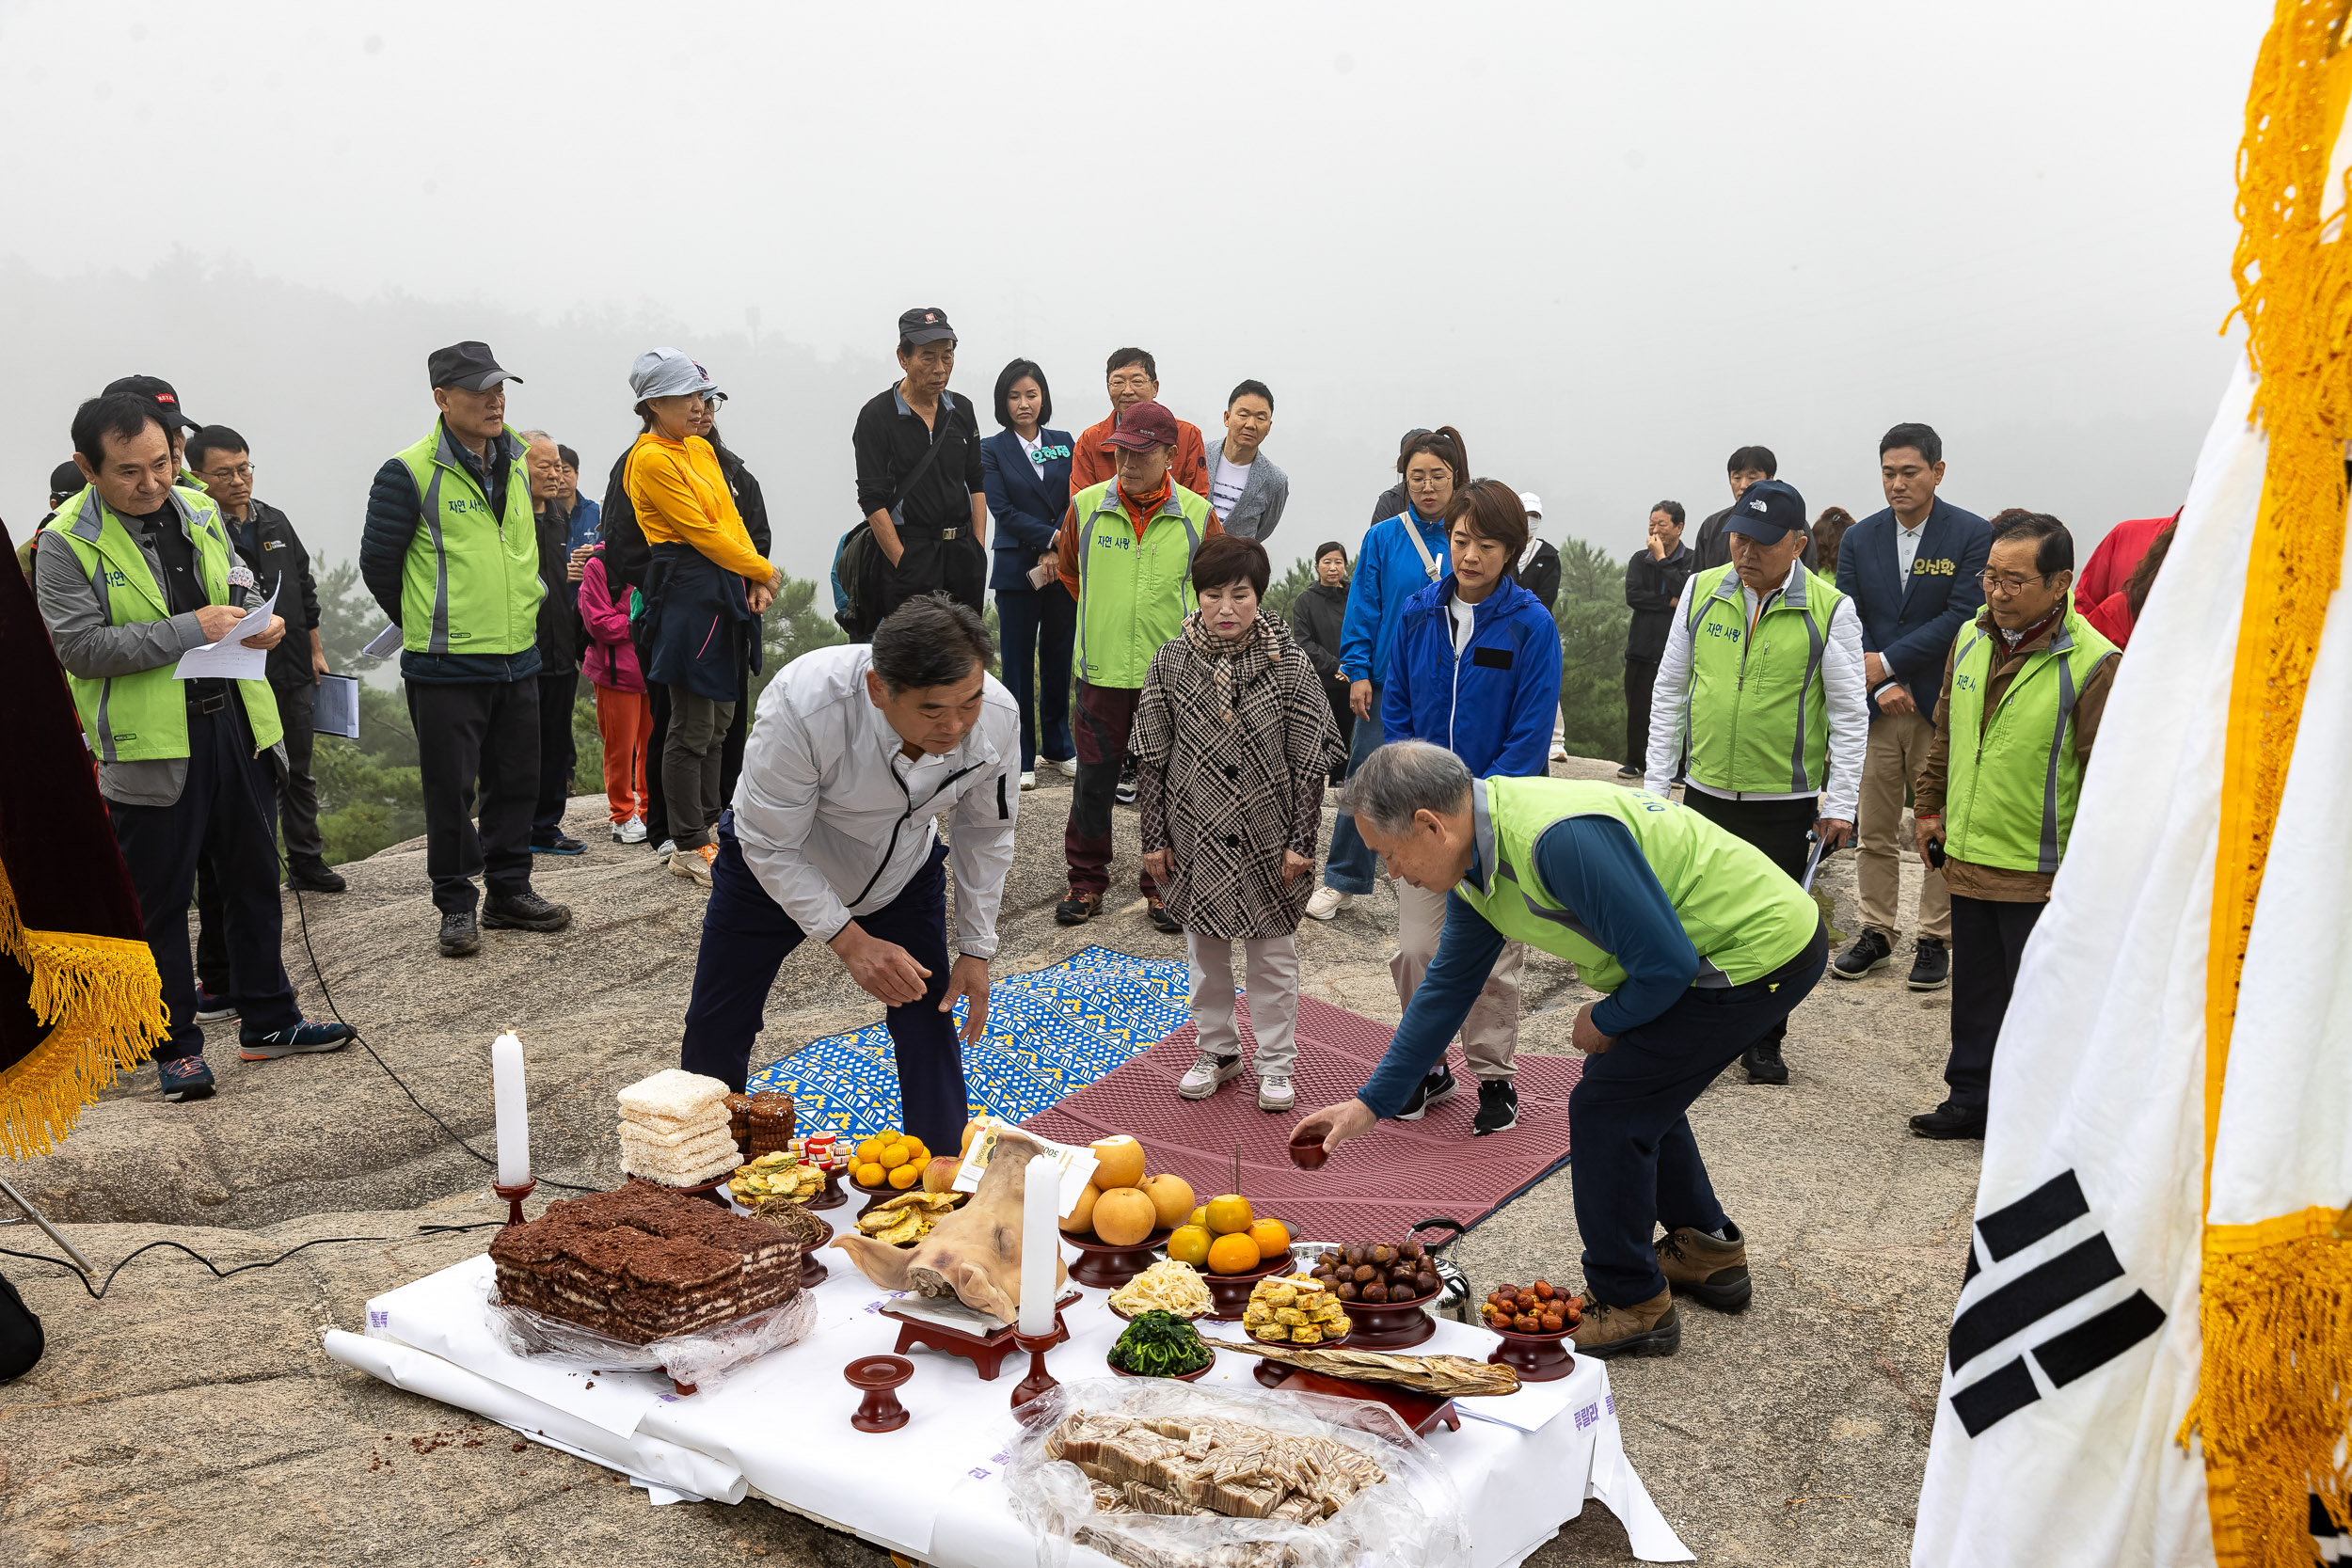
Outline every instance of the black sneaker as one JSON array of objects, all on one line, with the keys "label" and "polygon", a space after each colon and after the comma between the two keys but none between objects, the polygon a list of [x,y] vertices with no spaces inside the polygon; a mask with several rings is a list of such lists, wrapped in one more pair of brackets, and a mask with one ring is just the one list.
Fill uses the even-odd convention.
[{"label": "black sneaker", "polygon": [[442,917],[438,936],[438,947],[442,956],[453,958],[469,956],[477,952],[480,946],[479,929],[474,912],[469,911],[446,911]]},{"label": "black sneaker", "polygon": [[1867,929],[1829,965],[1831,974],[1839,979],[1857,980],[1891,962],[1891,945],[1885,936],[1874,929]]},{"label": "black sneaker", "polygon": [[221,1023],[239,1017],[238,1004],[225,995],[212,992],[199,984],[193,1021],[199,1025]]},{"label": "black sneaker", "polygon": [[1452,1097],[1457,1090],[1458,1085],[1447,1065],[1441,1062],[1415,1089],[1404,1107],[1393,1119],[1401,1121],[1416,1121],[1422,1118],[1429,1108]]},{"label": "black sneaker", "polygon": [[1983,1114],[1960,1111],[1947,1101],[1932,1111],[1909,1118],[1910,1128],[1919,1136],[1938,1140],[1983,1139],[1987,1121]]},{"label": "black sneaker", "polygon": [[532,892],[526,891],[516,895],[488,896],[483,908],[481,925],[485,928],[551,932],[563,930],[572,922],[568,907],[550,903]]},{"label": "black sneaker", "polygon": [[329,894],[342,893],[347,885],[345,879],[326,865],[323,860],[293,860],[288,863],[287,885],[299,890]]},{"label": "black sneaker", "polygon": [[1631,766],[1626,766],[1618,768],[1615,776],[1620,779],[1629,780],[1644,778],[1645,773],[1643,768]]},{"label": "black sneaker", "polygon": [[1518,1125],[1518,1102],[1514,1080],[1509,1079],[1481,1080],[1479,1087],[1479,1107],[1473,1118],[1473,1134],[1482,1136],[1510,1130]]},{"label": "black sneaker", "polygon": [[1788,1081],[1788,1072],[1783,1057],[1781,1045],[1776,1042],[1760,1042],[1748,1049],[1742,1059],[1750,1083],[1764,1085],[1786,1085]]},{"label": "black sneaker", "polygon": [[1138,797],[1138,787],[1136,780],[1123,778],[1117,784],[1115,790],[1115,798],[1118,804],[1130,806],[1136,804]]},{"label": "black sneaker", "polygon": [[1057,924],[1065,927],[1083,924],[1102,912],[1103,897],[1099,892],[1085,892],[1073,888],[1068,891],[1067,896],[1056,906],[1055,918]]},{"label": "black sneaker", "polygon": [[584,855],[586,845],[582,842],[559,832],[548,843],[533,842],[530,847],[532,853],[568,856]]},{"label": "black sneaker", "polygon": [[240,1060],[250,1062],[278,1059],[295,1054],[323,1053],[342,1050],[357,1034],[345,1023],[318,1023],[305,1020],[277,1032],[245,1031],[241,1037]]},{"label": "black sneaker", "polygon": [[1152,925],[1163,933],[1179,934],[1183,929],[1178,921],[1168,911],[1162,899],[1154,895],[1147,899],[1147,911]]},{"label": "black sneaker", "polygon": [[1949,981],[1950,962],[1948,948],[1943,941],[1930,937],[1916,939],[1914,961],[1907,979],[1908,987],[1915,990],[1931,990],[1944,988]]},{"label": "black sneaker", "polygon": [[211,1098],[215,1092],[215,1079],[203,1057],[197,1055],[159,1060],[158,1065],[163,1099],[169,1103]]}]

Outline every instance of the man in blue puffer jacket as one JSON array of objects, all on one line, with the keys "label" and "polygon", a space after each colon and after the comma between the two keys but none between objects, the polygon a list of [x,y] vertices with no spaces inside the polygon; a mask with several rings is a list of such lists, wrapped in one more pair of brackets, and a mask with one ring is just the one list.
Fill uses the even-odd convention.
[{"label": "man in blue puffer jacket", "polygon": [[[1388,660],[1380,711],[1387,742],[1420,739],[1452,750],[1476,776],[1544,776],[1562,681],[1562,648],[1553,614],[1509,573],[1529,541],[1529,522],[1516,491],[1497,480],[1482,480],[1454,494],[1445,511],[1453,572],[1412,594],[1402,606]],[[1511,1128],[1518,1119],[1515,1075],[1519,973],[1524,948],[1506,943],[1461,1030],[1464,1054],[1480,1085],[1472,1131],[1481,1136]],[[1408,1006],[1439,944],[1447,896],[1398,879],[1400,951],[1390,963],[1402,1006]],[[1442,1057],[1401,1116],[1412,1120],[1456,1087]]]}]

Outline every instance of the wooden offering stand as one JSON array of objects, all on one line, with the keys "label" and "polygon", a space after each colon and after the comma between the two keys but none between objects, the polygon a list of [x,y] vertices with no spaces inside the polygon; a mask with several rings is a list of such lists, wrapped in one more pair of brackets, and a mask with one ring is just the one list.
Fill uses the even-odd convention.
[{"label": "wooden offering stand", "polygon": [[[898,1196],[908,1189],[895,1189],[888,1186],[869,1187],[851,1180],[850,1189],[862,1196],[864,1200],[855,1217],[861,1217],[882,1202]],[[834,1203],[825,1206],[830,1208],[847,1200],[849,1195],[842,1191],[834,1171],[827,1171],[828,1183],[826,1193],[833,1196]],[[815,1209],[819,1205],[813,1203],[807,1206]]]},{"label": "wooden offering stand", "polygon": [[1439,1291],[1406,1302],[1371,1303],[1345,1301],[1341,1304],[1351,1321],[1351,1331],[1344,1342],[1351,1348],[1385,1351],[1402,1350],[1424,1342],[1436,1334],[1436,1321],[1422,1307],[1439,1298]]},{"label": "wooden offering stand", "polygon": [[812,1211],[829,1210],[842,1206],[847,1200],[847,1195],[842,1191],[839,1166],[826,1166],[824,1170],[824,1185],[821,1191],[803,1206]]},{"label": "wooden offering stand", "polygon": [[1069,1277],[1080,1285],[1115,1291],[1155,1262],[1154,1252],[1165,1245],[1172,1231],[1166,1227],[1156,1228],[1141,1242],[1121,1247],[1092,1237],[1062,1233],[1062,1241],[1084,1254],[1071,1269]]},{"label": "wooden offering stand", "polygon": [[1201,1270],[1200,1276],[1212,1298],[1212,1307],[1205,1316],[1207,1321],[1219,1323],[1235,1322],[1242,1318],[1256,1284],[1278,1274],[1293,1272],[1295,1250],[1287,1250],[1275,1259],[1263,1262],[1255,1269],[1236,1274],[1216,1274]]},{"label": "wooden offering stand", "polygon": [[1041,1356],[1042,1350],[1068,1339],[1069,1334],[1058,1309],[1075,1304],[1081,1297],[1077,1291],[1069,1291],[1057,1302],[1055,1333],[1034,1347],[1017,1347],[1017,1328],[1011,1324],[985,1337],[946,1324],[911,1318],[885,1306],[879,1311],[901,1324],[894,1351],[900,1356],[918,1346],[972,1361],[982,1381],[995,1381],[1005,1361],[1019,1348],[1031,1348],[1033,1356]]},{"label": "wooden offering stand", "polygon": [[850,1420],[855,1430],[871,1433],[886,1433],[905,1426],[911,1416],[896,1396],[895,1389],[912,1377],[914,1365],[899,1355],[871,1355],[850,1362],[845,1369],[845,1380],[866,1392],[864,1400]]},{"label": "wooden offering stand", "polygon": [[1486,1358],[1489,1363],[1512,1366],[1523,1382],[1558,1380],[1568,1376],[1574,1369],[1575,1358],[1568,1349],[1570,1330],[1565,1329],[1557,1333],[1528,1333],[1489,1327],[1489,1331],[1498,1334],[1503,1342]]},{"label": "wooden offering stand", "polygon": [[506,1225],[517,1225],[526,1223],[522,1204],[535,1188],[535,1178],[527,1176],[521,1184],[511,1186],[493,1183],[492,1190],[496,1196],[507,1202],[509,1210]]},{"label": "wooden offering stand", "polygon": [[1453,1400],[1391,1386],[1331,1377],[1304,1370],[1281,1368],[1279,1363],[1261,1361],[1260,1382],[1268,1382],[1263,1373],[1269,1368],[1285,1374],[1268,1385],[1280,1390],[1355,1400],[1384,1405],[1397,1415],[1401,1422],[1416,1435],[1426,1436],[1441,1426],[1459,1431],[1462,1418]]}]

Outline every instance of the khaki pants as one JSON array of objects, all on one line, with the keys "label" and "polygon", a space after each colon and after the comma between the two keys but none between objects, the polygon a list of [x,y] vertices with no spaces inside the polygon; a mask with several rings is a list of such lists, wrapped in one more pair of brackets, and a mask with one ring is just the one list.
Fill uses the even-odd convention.
[{"label": "khaki pants", "polygon": [[[1518,1017],[1519,976],[1524,956],[1524,945],[1514,941],[1505,944],[1461,1030],[1465,1056],[1471,1070],[1481,1080],[1514,1077]],[[1400,907],[1399,953],[1390,961],[1401,1006],[1408,1006],[1437,950],[1445,919],[1446,893],[1426,891],[1399,879],[1392,881]]]},{"label": "khaki pants", "polygon": [[[1906,789],[1923,766],[1935,731],[1931,721],[1915,713],[1880,714],[1870,720],[1859,803],[1857,882],[1864,924],[1892,941],[1900,934],[1898,908],[1901,863],[1915,851],[1903,832]],[[1920,892],[1918,934],[1949,943],[1951,932],[1950,902],[1943,872],[1928,868]]]},{"label": "khaki pants", "polygon": [[[1255,1069],[1259,1078],[1289,1076],[1295,1057],[1295,1026],[1298,996],[1298,970],[1295,936],[1243,940],[1253,1035],[1256,1042]],[[1200,1051],[1226,1060],[1240,1055],[1231,940],[1186,933],[1191,986],[1191,1012]]]}]

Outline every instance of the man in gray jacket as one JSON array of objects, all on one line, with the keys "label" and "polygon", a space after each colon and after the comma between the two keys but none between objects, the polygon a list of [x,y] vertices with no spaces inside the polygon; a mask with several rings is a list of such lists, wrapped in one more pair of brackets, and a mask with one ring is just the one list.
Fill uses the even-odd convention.
[{"label": "man in gray jacket", "polygon": [[1224,417],[1225,436],[1206,449],[1206,466],[1210,478],[1212,505],[1225,531],[1264,544],[1278,526],[1289,496],[1287,475],[1262,453],[1262,445],[1271,428],[1274,405],[1270,391],[1262,381],[1245,380],[1232,390]]}]

